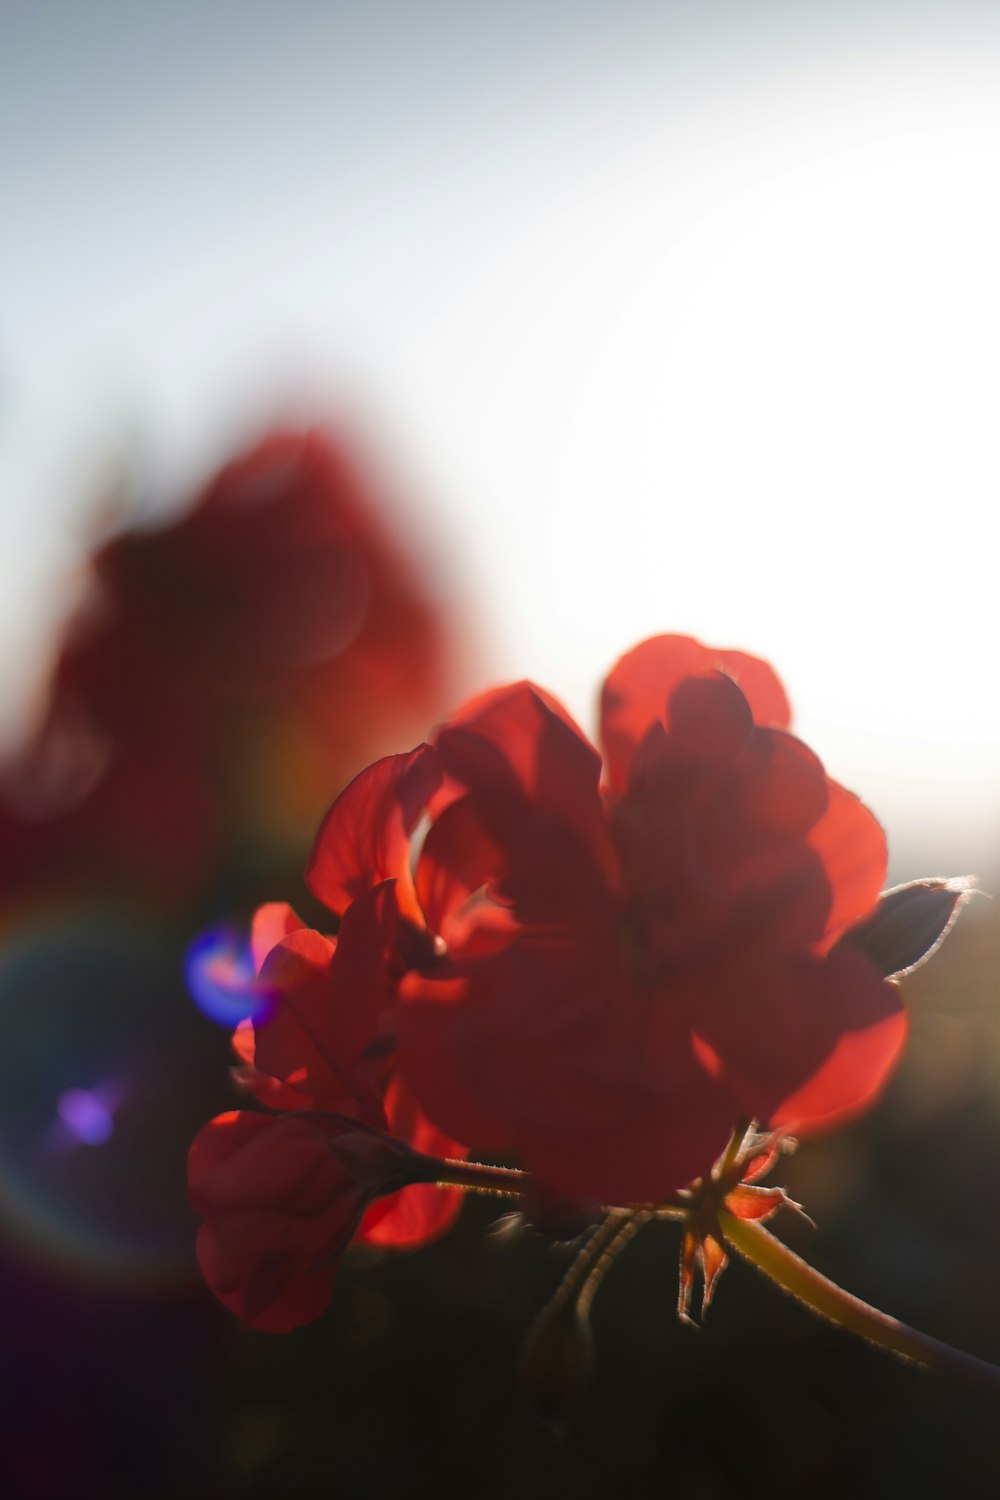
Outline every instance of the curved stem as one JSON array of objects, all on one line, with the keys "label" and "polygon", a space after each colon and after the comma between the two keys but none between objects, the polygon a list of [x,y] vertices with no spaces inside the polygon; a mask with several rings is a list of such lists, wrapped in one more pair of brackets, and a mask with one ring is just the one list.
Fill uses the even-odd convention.
[{"label": "curved stem", "polygon": [[819,1273],[757,1222],[739,1219],[724,1209],[718,1211],[718,1226],[731,1247],[779,1285],[819,1315],[902,1358],[928,1368],[943,1370],[981,1382],[1000,1383],[1000,1367],[957,1350],[945,1343],[913,1329],[853,1296]]},{"label": "curved stem", "polygon": [[639,1231],[654,1216],[647,1210],[636,1210],[623,1213],[611,1211],[581,1252],[557,1294],[557,1299],[574,1294],[579,1315],[586,1318],[600,1285],[617,1258]]}]

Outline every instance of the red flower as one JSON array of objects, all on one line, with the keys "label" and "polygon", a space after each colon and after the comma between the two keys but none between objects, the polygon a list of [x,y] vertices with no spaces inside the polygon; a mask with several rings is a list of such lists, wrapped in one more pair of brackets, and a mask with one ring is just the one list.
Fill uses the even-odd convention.
[{"label": "red flower", "polygon": [[[262,981],[275,1003],[261,1022],[243,1022],[234,1038],[243,1084],[271,1109],[299,1112],[319,1111],[354,1118],[377,1130],[388,1132],[422,1154],[455,1158],[465,1155],[462,1146],[429,1123],[395,1067],[396,981],[392,966],[398,920],[392,884],[387,882],[364,894],[345,914],[336,940],[304,927],[290,907],[279,903],[261,908],[254,921],[253,946]],[[362,1242],[402,1248],[419,1246],[443,1233],[453,1222],[461,1203],[461,1192],[420,1183],[371,1206],[357,1235]]]},{"label": "red flower", "polygon": [[435,1238],[452,1224],[462,1193],[417,1180],[400,1168],[415,1152],[434,1157],[460,1155],[461,1147],[430,1125],[395,1072],[391,1027],[395,987],[389,960],[397,918],[391,883],[386,881],[351,905],[334,940],[304,927],[287,904],[262,907],[255,920],[251,945],[268,1001],[264,1020],[242,1023],[234,1038],[243,1086],[278,1115],[237,1112],[218,1117],[197,1136],[188,1164],[191,1202],[207,1218],[197,1244],[205,1279],[223,1302],[253,1327],[279,1332],[315,1318],[329,1299],[337,1257],[350,1241],[409,1249]]},{"label": "red flower", "polygon": [[[391,1187],[395,1165],[393,1143],[348,1121],[305,1115],[275,1117],[242,1111],[223,1114],[212,1121],[197,1135],[189,1154],[189,1191],[192,1204],[205,1218],[196,1243],[202,1272],[217,1297],[247,1324],[266,1332],[285,1332],[317,1317],[329,1301],[338,1258],[357,1231],[370,1197]],[[369,1161],[357,1162],[363,1152]]]},{"label": "red flower", "polygon": [[449,657],[438,607],[380,521],[374,500],[342,446],[321,432],[276,432],[223,467],[180,519],[161,528],[123,532],[93,557],[87,606],[70,622],[54,668],[45,719],[16,762],[5,767],[0,792],[0,889],[25,891],[35,884],[70,892],[107,885],[172,897],[195,895],[219,864],[264,842],[296,842],[312,828],[330,792],[356,764],[380,752],[408,723],[424,721],[442,699]]},{"label": "red flower", "polygon": [[[451,1225],[460,1207],[462,1192],[405,1174],[394,1185],[384,1166],[390,1150],[433,1158],[465,1156],[464,1147],[430,1122],[397,1067],[398,980],[408,964],[432,956],[435,947],[420,919],[407,862],[411,826],[429,796],[436,776],[433,753],[424,750],[377,763],[347,787],[324,824],[323,874],[316,881],[341,920],[335,939],[306,927],[287,903],[273,903],[258,909],[251,934],[259,1017],[242,1023],[234,1036],[239,1082],[280,1118],[248,1114],[220,1116],[196,1140],[190,1163],[191,1200],[208,1218],[198,1243],[204,1276],[223,1301],[252,1325],[266,1329],[290,1327],[315,1317],[328,1300],[336,1255],[350,1242],[411,1249],[439,1236]],[[382,1146],[374,1152],[375,1176],[367,1180],[344,1169],[344,1132],[362,1132]],[[205,1163],[216,1173],[206,1184]]]},{"label": "red flower", "polygon": [[[442,891],[455,937],[430,920],[449,953],[414,968],[401,990],[399,1068],[433,1121],[483,1151],[518,1153],[528,1168],[557,1190],[614,1203],[657,1201],[707,1171],[740,1119],[806,1130],[860,1110],[881,1086],[902,1045],[907,1024],[899,996],[858,948],[836,941],[874,906],[883,882],[887,855],[881,827],[858,800],[828,778],[816,756],[784,730],[788,702],[770,667],[738,653],[714,652],[687,638],[659,637],[623,657],[604,685],[602,727],[607,754],[603,788],[600,757],[558,703],[526,682],[478,698],[440,730],[435,744],[446,787],[431,800],[435,819],[415,871],[425,910]],[[392,862],[403,863],[406,830],[417,818],[390,801],[365,807],[369,841],[394,823]],[[337,866],[336,807],[312,857],[314,875]]]}]

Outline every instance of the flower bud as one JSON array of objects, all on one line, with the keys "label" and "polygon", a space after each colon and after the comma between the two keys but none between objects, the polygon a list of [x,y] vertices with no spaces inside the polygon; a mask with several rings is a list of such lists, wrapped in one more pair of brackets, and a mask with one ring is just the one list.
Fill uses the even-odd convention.
[{"label": "flower bud", "polygon": [[871,915],[847,932],[842,941],[862,950],[883,977],[896,978],[910,972],[924,962],[943,941],[973,887],[969,878],[947,879],[928,878],[905,884],[883,893]]},{"label": "flower bud", "polygon": [[521,1385],[530,1406],[542,1418],[556,1425],[564,1421],[584,1397],[594,1365],[593,1338],[588,1317],[580,1308],[576,1297],[557,1297],[540,1312],[529,1332],[520,1360]]}]

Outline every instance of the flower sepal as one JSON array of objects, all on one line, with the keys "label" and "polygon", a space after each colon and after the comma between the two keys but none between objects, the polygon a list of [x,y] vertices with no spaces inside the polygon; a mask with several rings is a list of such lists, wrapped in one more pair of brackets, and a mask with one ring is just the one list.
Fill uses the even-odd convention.
[{"label": "flower sepal", "polygon": [[344,1131],[329,1138],[329,1148],[339,1163],[358,1184],[366,1188],[371,1198],[387,1195],[413,1183],[436,1180],[435,1174],[428,1171],[428,1158],[411,1147],[404,1141],[360,1122],[344,1118],[338,1122],[347,1127]]},{"label": "flower sepal", "polygon": [[735,1132],[725,1153],[720,1157],[708,1177],[699,1179],[677,1195],[684,1209],[677,1314],[682,1321],[697,1327],[691,1309],[697,1282],[701,1280],[700,1313],[704,1317],[729,1258],[719,1216],[722,1211],[737,1219],[765,1223],[784,1207],[792,1210],[812,1224],[804,1209],[780,1187],[761,1187],[757,1181],[770,1171],[780,1156],[794,1149],[796,1142],[784,1130],[761,1134],[752,1125],[743,1132]]}]

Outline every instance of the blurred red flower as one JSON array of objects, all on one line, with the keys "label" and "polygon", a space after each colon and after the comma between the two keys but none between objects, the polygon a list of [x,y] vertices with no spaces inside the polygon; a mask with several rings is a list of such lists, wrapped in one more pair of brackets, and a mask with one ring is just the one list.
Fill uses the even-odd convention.
[{"label": "blurred red flower", "polygon": [[439,606],[393,539],[366,484],[340,443],[321,431],[277,431],[223,467],[179,520],[156,530],[132,530],[109,541],[92,560],[92,596],[66,629],[41,726],[13,765],[6,766],[0,798],[0,889],[26,891],[34,882],[59,891],[109,887],[175,898],[195,893],[223,861],[269,841],[297,845],[329,799],[329,788],[437,709],[449,675],[449,658]]},{"label": "blurred red flower", "polygon": [[[885,1079],[905,1039],[906,1017],[898,994],[859,949],[836,941],[875,906],[887,863],[883,831],[866,807],[826,775],[817,757],[787,731],[788,701],[769,666],[739,653],[713,651],[685,637],[658,637],[637,647],[615,666],[603,692],[604,785],[600,756],[557,702],[527,682],[475,699],[438,732],[435,750],[444,784],[427,799],[435,818],[415,871],[428,923],[448,947],[404,978],[398,1016],[400,1073],[437,1125],[487,1152],[516,1152],[529,1169],[555,1189],[606,1203],[658,1201],[708,1170],[739,1120],[805,1131],[863,1108]],[[343,846],[343,806],[331,813],[312,856],[312,889],[327,900]],[[403,832],[420,815],[396,798],[366,807],[372,847],[390,826],[398,866]]]}]

